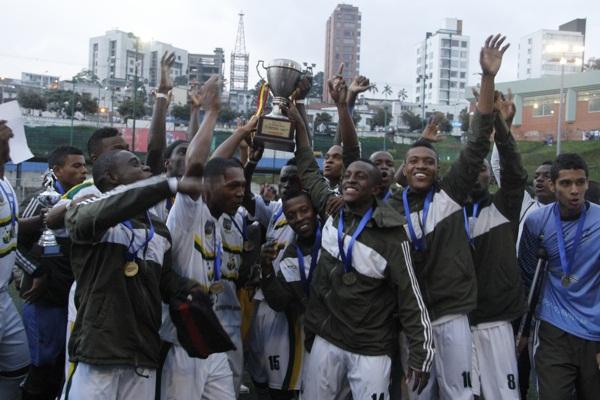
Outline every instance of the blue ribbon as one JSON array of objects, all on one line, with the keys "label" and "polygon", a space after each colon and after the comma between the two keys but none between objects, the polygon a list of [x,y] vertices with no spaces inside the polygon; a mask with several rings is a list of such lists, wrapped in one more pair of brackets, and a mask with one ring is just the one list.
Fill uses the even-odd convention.
[{"label": "blue ribbon", "polygon": [[221,275],[222,253],[222,248],[221,243],[217,243],[216,238],[216,232],[214,232],[214,250],[215,254],[214,263],[214,280],[215,282],[220,280],[221,279]]},{"label": "blue ribbon", "polygon": [[11,234],[14,233],[16,222],[16,207],[15,200],[12,194],[13,193],[10,193],[5,189],[3,184],[0,184],[0,188],[2,191],[6,199],[9,204],[11,215]]},{"label": "blue ribbon", "polygon": [[242,236],[244,241],[248,240],[247,239],[247,227],[245,218],[242,218],[242,228],[240,228],[235,219],[235,215],[231,216],[228,216],[238,231]]},{"label": "blue ribbon", "polygon": [[391,198],[392,194],[391,190],[388,190],[383,199],[383,202],[386,203],[387,203],[387,201]]},{"label": "blue ribbon", "polygon": [[55,188],[59,194],[63,195],[65,192],[64,188],[58,179],[54,182],[54,184]]},{"label": "blue ribbon", "polygon": [[312,248],[311,253],[311,263],[308,275],[307,277],[304,264],[304,256],[300,247],[296,243],[295,246],[298,260],[300,277],[304,290],[308,298],[309,291],[309,287],[312,280],[313,272],[316,266],[318,256],[318,252],[321,246],[321,226],[318,220],[315,235],[315,241]]},{"label": "blue ribbon", "polygon": [[410,238],[415,250],[420,252],[424,251],[426,246],[424,241],[425,235],[425,226],[428,214],[433,197],[434,191],[432,187],[426,196],[423,209],[421,222],[422,232],[421,238],[417,238],[412,221],[408,199],[407,195],[410,188],[405,189],[402,194],[403,200],[403,205],[405,217],[408,227]]},{"label": "blue ribbon", "polygon": [[353,245],[356,239],[364,229],[368,221],[370,220],[373,213],[373,208],[371,207],[365,214],[360,221],[356,229],[352,235],[348,247],[348,251],[344,252],[344,211],[343,207],[340,211],[338,226],[338,243],[340,254],[344,267],[344,272],[350,272],[352,269],[352,253]]},{"label": "blue ribbon", "polygon": [[129,245],[127,249],[127,255],[126,257],[127,261],[133,261],[137,252],[148,244],[153,237],[155,232],[153,224],[151,220],[150,215],[148,211],[146,211],[146,218],[149,225],[149,232],[144,243],[141,244],[137,249],[133,250],[135,239],[135,233],[132,224],[130,220],[126,220],[121,223],[130,230],[132,235]]},{"label": "blue ribbon", "polygon": [[579,244],[580,243],[587,212],[585,206],[578,220],[575,237],[573,239],[573,248],[568,258],[566,248],[560,215],[559,205],[557,201],[553,208],[555,226],[557,237],[557,241],[561,264],[564,274],[568,277],[571,271],[572,264]]},{"label": "blue ribbon", "polygon": [[[475,239],[471,237],[471,232],[470,228],[469,219],[466,207],[466,205],[463,209],[464,222],[466,234],[468,240],[471,245],[473,244],[474,240]],[[479,208],[480,204],[479,202],[475,202],[474,204],[473,202],[473,218],[476,220],[478,216]]]}]

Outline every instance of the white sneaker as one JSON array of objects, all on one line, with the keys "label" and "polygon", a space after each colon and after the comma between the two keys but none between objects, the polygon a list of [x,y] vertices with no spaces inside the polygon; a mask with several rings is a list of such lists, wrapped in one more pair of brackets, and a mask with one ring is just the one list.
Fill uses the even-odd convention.
[{"label": "white sneaker", "polygon": [[240,394],[246,394],[250,393],[250,391],[248,387],[243,384],[241,384],[240,389]]}]

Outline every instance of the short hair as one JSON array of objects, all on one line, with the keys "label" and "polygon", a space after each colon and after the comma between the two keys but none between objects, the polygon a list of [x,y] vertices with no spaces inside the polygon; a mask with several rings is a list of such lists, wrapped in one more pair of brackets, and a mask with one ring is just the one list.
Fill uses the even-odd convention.
[{"label": "short hair", "polygon": [[67,156],[72,155],[79,155],[84,156],[83,151],[75,147],[71,146],[60,146],[55,149],[48,157],[48,167],[52,168],[55,166],[64,166]]},{"label": "short hair", "polygon": [[288,159],[285,165],[288,166],[297,166],[297,161],[295,157],[291,157],[293,158]]},{"label": "short hair", "polygon": [[419,139],[411,145],[409,149],[419,147],[425,147],[433,151],[437,154],[437,152],[434,146],[428,140],[424,139]]},{"label": "short hair", "polygon": [[168,146],[166,148],[163,154],[165,160],[169,159],[171,156],[173,152],[179,145],[184,144],[189,144],[189,141],[185,140],[176,140]]},{"label": "short hair", "polygon": [[293,188],[293,189],[286,191],[282,197],[282,203],[284,203],[289,200],[298,197],[302,196],[306,197],[311,205],[312,205],[312,201],[310,197],[310,194],[304,190],[297,188]]},{"label": "short hair", "polygon": [[113,170],[114,166],[115,160],[118,153],[126,150],[112,150],[101,154],[93,165],[92,172],[93,179],[96,186],[101,192],[105,192],[107,190],[105,182],[105,176]]},{"label": "short hair", "polygon": [[205,165],[203,174],[205,178],[213,178],[221,176],[224,176],[226,170],[232,168],[237,168],[244,169],[239,159],[234,157],[230,158],[216,157],[210,159]]},{"label": "short hair", "polygon": [[553,165],[553,161],[550,160],[546,160],[544,161],[537,167],[542,166],[551,166]]},{"label": "short hair", "polygon": [[553,163],[550,172],[551,181],[554,182],[558,179],[559,173],[562,170],[584,170],[586,178],[588,177],[588,168],[586,163],[584,159],[579,155],[575,153],[563,153],[558,156]]},{"label": "short hair", "polygon": [[87,146],[88,154],[91,158],[92,153],[97,155],[101,152],[102,140],[108,138],[119,136],[120,132],[115,128],[109,127],[106,127],[95,130],[88,140]]}]

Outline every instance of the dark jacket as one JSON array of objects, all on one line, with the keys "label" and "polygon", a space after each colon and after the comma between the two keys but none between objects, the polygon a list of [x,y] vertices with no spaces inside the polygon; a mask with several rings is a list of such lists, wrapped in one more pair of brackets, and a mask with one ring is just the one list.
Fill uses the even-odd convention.
[{"label": "dark jacket", "polygon": [[[321,252],[312,282],[304,321],[307,338],[318,335],[332,344],[351,352],[364,355],[392,355],[395,351],[401,324],[410,342],[410,355],[409,364],[413,369],[426,371],[430,369],[434,353],[429,319],[412,266],[408,241],[402,227],[404,221],[399,215],[380,201],[374,199],[374,213],[362,232],[357,238],[353,249],[352,264],[358,280],[351,286],[342,282],[344,270],[339,251],[337,233],[339,214],[328,218],[323,228]],[[310,148],[299,148],[296,154],[299,173],[304,188],[309,191],[313,205],[323,214],[328,198],[333,195],[319,170]],[[347,210],[345,214],[345,234],[351,235],[362,217]]]},{"label": "dark jacket", "polygon": [[96,199],[84,201],[66,213],[66,224],[72,241],[71,262],[77,285],[75,300],[78,310],[77,317],[69,343],[70,360],[99,365],[128,365],[138,367],[157,368],[159,360],[160,340],[158,332],[161,325],[161,301],[168,302],[173,296],[186,297],[195,283],[179,276],[171,270],[170,236],[166,225],[150,213],[155,232],[153,238],[137,252],[135,259],[140,268],[135,276],[127,277],[124,273],[127,249],[131,242],[133,232],[121,223],[130,217],[135,234],[135,248],[142,246],[150,232],[146,210],[172,194],[166,178],[151,178],[131,185],[121,187]]},{"label": "dark jacket", "polygon": [[[486,191],[485,195],[479,199],[479,213],[473,228],[473,241],[472,252],[477,276],[478,290],[477,307],[470,315],[470,322],[474,325],[485,322],[510,321],[520,317],[525,310],[525,296],[516,254],[516,242],[522,201],[527,180],[527,174],[522,165],[520,154],[517,152],[516,143],[502,118],[497,117],[495,122],[496,132],[502,132],[495,136],[500,159],[501,173],[501,187],[496,193],[490,194]],[[467,204],[468,215],[472,216],[473,204]],[[507,139],[498,140],[503,137]]]},{"label": "dark jacket", "polygon": [[[484,159],[490,148],[490,136],[493,128],[494,114],[484,115],[476,113],[472,123],[474,133],[466,146],[461,152],[459,158],[439,183],[434,184],[434,195],[426,222],[425,233],[426,250],[420,253],[413,251],[415,262],[415,268],[432,321],[451,314],[467,314],[476,307],[477,295],[477,285],[474,266],[469,244],[466,238],[463,211],[463,207],[477,179]],[[421,220],[426,194],[408,191],[408,199],[414,228],[420,238],[422,233]],[[397,191],[387,203],[404,216],[402,196],[403,191]]]}]

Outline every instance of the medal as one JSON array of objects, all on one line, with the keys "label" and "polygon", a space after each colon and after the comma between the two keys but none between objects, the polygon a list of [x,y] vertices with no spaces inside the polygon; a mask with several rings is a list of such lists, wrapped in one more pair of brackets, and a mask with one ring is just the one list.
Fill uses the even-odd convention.
[{"label": "medal", "polygon": [[244,251],[249,252],[253,250],[254,248],[255,247],[253,242],[248,240],[246,240],[245,242],[244,240],[243,247]]},{"label": "medal", "polygon": [[571,252],[568,255],[560,214],[558,203],[556,203],[553,210],[557,241],[557,245],[559,252],[560,262],[563,272],[561,283],[564,288],[568,288],[571,283],[575,281],[575,277],[573,275],[569,275],[571,271],[574,262],[575,256],[578,246],[582,240],[583,230],[586,218],[586,208],[584,207],[578,220],[575,234],[572,240]]},{"label": "medal", "polygon": [[215,281],[217,282],[212,283],[210,287],[210,292],[214,294],[219,294],[223,292],[225,290],[223,282],[219,281]]},{"label": "medal", "polygon": [[138,274],[139,268],[138,264],[134,261],[130,261],[125,264],[124,271],[125,276],[129,277],[133,277]]},{"label": "medal", "polygon": [[342,276],[342,280],[345,285],[349,286],[353,285],[357,282],[357,278],[356,274],[352,271],[348,272],[345,272]]}]

